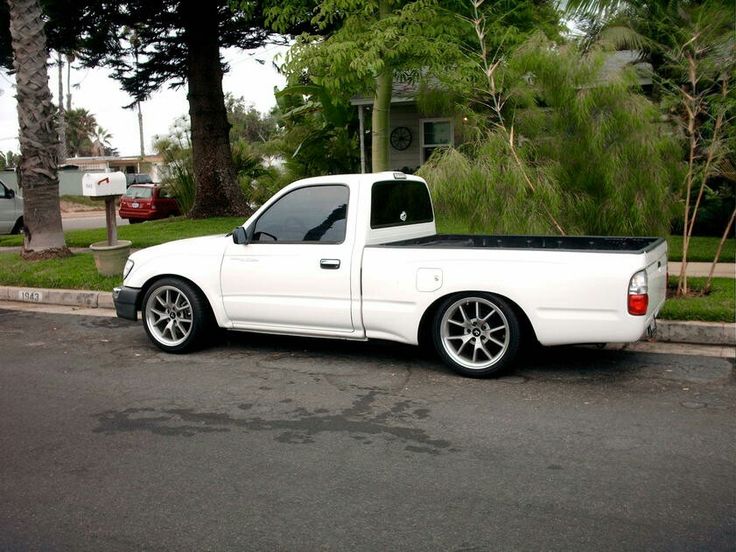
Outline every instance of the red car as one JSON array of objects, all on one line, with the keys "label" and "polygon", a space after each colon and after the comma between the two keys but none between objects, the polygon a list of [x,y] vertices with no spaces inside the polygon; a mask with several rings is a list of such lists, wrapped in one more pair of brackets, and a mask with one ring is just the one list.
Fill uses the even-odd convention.
[{"label": "red car", "polygon": [[160,219],[180,215],[178,203],[171,195],[158,184],[133,184],[127,188],[126,193],[122,196],[120,201],[119,216],[124,219],[128,219],[131,224],[138,223],[148,220]]}]

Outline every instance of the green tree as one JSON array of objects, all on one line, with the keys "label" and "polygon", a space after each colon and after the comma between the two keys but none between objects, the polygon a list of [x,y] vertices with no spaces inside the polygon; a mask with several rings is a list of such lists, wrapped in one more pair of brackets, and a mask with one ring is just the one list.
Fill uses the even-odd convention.
[{"label": "green tree", "polygon": [[286,172],[285,179],[290,180],[320,175],[358,172],[360,157],[358,146],[359,125],[355,111],[344,98],[329,93],[325,87],[312,84],[306,85],[290,84],[277,94],[277,114],[282,130],[269,146],[284,159]]},{"label": "green tree", "polygon": [[0,170],[7,169],[12,169],[16,168],[19,161],[19,155],[12,151],[8,151],[4,153],[0,151]]},{"label": "green tree", "polygon": [[271,140],[278,133],[278,126],[275,117],[271,114],[264,114],[260,112],[252,105],[248,105],[243,97],[236,97],[231,94],[226,94],[225,99],[228,120],[231,126],[230,133],[231,142],[242,140],[246,142],[255,144],[260,143],[265,143]]},{"label": "green tree", "polygon": [[66,130],[67,152],[70,157],[80,157],[92,155],[92,138],[98,126],[95,115],[83,108],[75,108],[65,112]]},{"label": "green tree", "polygon": [[102,156],[106,155],[108,151],[112,150],[110,142],[112,138],[112,134],[99,125],[96,125],[92,133],[90,134],[89,138],[91,142],[91,151],[93,156]]},{"label": "green tree", "polygon": [[664,114],[679,127],[683,139],[687,168],[681,189],[682,205],[683,260],[678,282],[678,294],[688,294],[687,265],[689,244],[697,223],[704,211],[713,211],[713,202],[729,205],[723,211],[721,224],[730,228],[735,211],[733,189],[736,182],[736,131],[733,124],[736,113],[736,95],[733,82],[736,69],[736,44],[733,26],[733,5],[718,0],[645,2],[638,0],[622,2],[575,0],[569,6],[595,22],[587,42],[615,47],[634,44],[654,66],[655,76],[653,95],[660,100]]},{"label": "green tree", "polygon": [[13,54],[13,66],[16,73],[18,116],[20,131],[19,138],[22,157],[18,168],[20,184],[23,188],[24,202],[24,243],[22,254],[27,259],[55,257],[69,255],[62,229],[60,207],[58,199],[58,179],[56,175],[58,144],[55,120],[55,112],[48,83],[46,39],[41,10],[38,0],[9,0],[10,31]]},{"label": "green tree", "polygon": [[[388,169],[389,135],[389,120],[392,85],[398,75],[407,80],[420,81],[436,73],[439,66],[446,66],[459,52],[451,30],[459,25],[457,19],[436,0],[322,0],[316,8],[316,14],[312,20],[321,34],[303,34],[292,47],[287,58],[286,71],[297,80],[304,77],[311,83],[324,87],[329,93],[341,97],[355,93],[370,92],[374,97],[371,126],[372,132],[372,158],[373,172]],[[277,31],[295,20],[294,10],[274,8],[269,13]]]},{"label": "green tree", "polygon": [[[556,45],[536,36],[502,59],[489,59],[488,49],[481,48],[480,57],[485,89],[477,94],[475,116],[481,138],[459,152],[451,151],[434,159],[420,171],[432,182],[440,214],[454,218],[469,218],[475,230],[502,232],[562,232],[636,235],[666,232],[674,182],[677,178],[677,146],[667,127],[660,124],[658,108],[637,91],[635,75],[627,71],[617,76],[603,73],[603,55],[582,55],[574,45]],[[476,20],[478,38],[484,37],[482,18]]]},{"label": "green tree", "polygon": [[[82,0],[72,3],[59,0],[44,0],[45,12],[51,31],[51,46],[62,51],[75,51],[79,60],[89,66],[106,66],[112,68],[115,76],[135,101],[143,100],[166,83],[175,86],[187,85],[192,133],[193,165],[197,188],[197,197],[191,217],[249,213],[250,209],[238,186],[230,151],[229,130],[222,87],[222,77],[225,70],[220,54],[221,48],[234,47],[245,49],[257,48],[270,39],[283,40],[264,29],[262,3],[256,1],[238,2],[223,0],[170,0],[155,2],[148,0]],[[135,56],[128,39],[132,29],[136,37]]]}]

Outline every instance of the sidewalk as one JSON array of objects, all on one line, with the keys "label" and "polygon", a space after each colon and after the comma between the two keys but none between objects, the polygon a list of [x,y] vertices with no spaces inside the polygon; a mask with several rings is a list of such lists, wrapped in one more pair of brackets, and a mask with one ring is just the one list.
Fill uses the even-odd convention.
[{"label": "sidewalk", "polygon": [[[695,277],[708,277],[712,263],[700,262],[688,262],[687,275]],[[736,278],[736,264],[732,263],[717,263],[714,273],[714,277]],[[670,276],[678,276],[680,272],[682,262],[668,262],[668,271]]]}]

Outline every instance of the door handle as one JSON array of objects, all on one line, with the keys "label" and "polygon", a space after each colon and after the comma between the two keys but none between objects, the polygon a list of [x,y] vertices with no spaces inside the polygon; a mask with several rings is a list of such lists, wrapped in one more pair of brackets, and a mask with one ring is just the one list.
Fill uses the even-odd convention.
[{"label": "door handle", "polygon": [[320,259],[320,268],[330,270],[335,270],[340,268],[340,259]]}]

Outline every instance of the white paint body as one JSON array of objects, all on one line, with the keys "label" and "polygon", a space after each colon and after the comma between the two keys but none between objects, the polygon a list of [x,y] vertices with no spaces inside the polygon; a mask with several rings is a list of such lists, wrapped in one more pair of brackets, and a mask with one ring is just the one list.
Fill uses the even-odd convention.
[{"label": "white paint body", "polygon": [[[21,197],[0,181],[0,234],[9,234],[14,228],[17,222],[23,215],[23,198]],[[11,195],[14,197],[9,197]]]},{"label": "white paint body", "polygon": [[[542,345],[606,342],[632,342],[641,338],[664,303],[666,286],[666,242],[647,252],[625,253],[527,249],[387,247],[380,244],[435,235],[435,222],[377,229],[370,228],[371,184],[394,179],[394,173],[330,176],[301,180],[281,190],[242,225],[247,229],[272,203],[296,188],[326,184],[347,185],[351,194],[347,212],[345,240],[341,244],[252,242],[245,245],[235,244],[228,235],[181,240],[142,250],[130,256],[135,265],[124,281],[126,287],[143,288],[153,279],[166,275],[184,277],[198,286],[208,299],[218,323],[223,328],[263,332],[362,340],[373,337],[417,345],[419,325],[425,312],[437,301],[457,292],[482,291],[500,295],[514,302],[525,313]],[[636,272],[646,269],[649,276],[649,306],[646,316],[628,315],[627,298],[629,281]],[[340,269],[326,271],[319,266],[321,259],[339,259]],[[417,177],[405,176],[410,180],[425,182]]]}]

